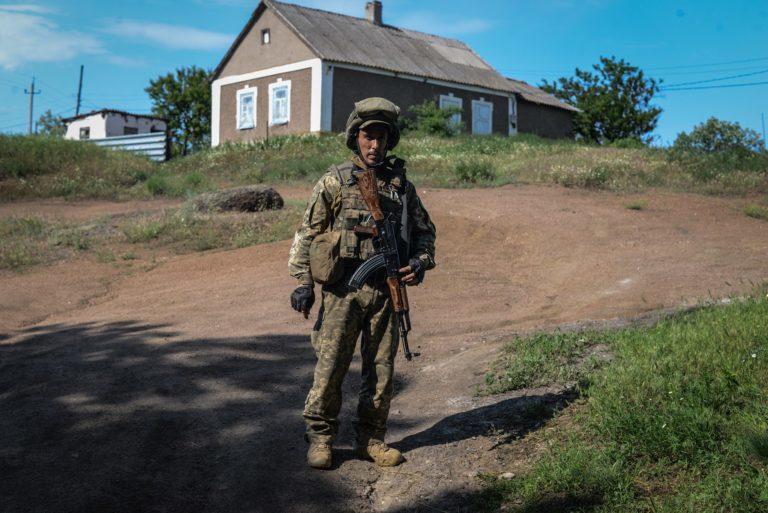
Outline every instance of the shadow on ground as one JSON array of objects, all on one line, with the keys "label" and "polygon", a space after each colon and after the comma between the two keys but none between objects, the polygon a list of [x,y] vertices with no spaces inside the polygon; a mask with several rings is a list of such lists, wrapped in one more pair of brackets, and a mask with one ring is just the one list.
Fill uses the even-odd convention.
[{"label": "shadow on ground", "polygon": [[321,504],[323,511],[356,511],[361,500],[328,473],[307,471],[304,461],[303,425],[300,415],[314,362],[307,336],[262,336],[249,338],[183,339],[168,326],[121,322],[105,324],[53,325],[26,329],[17,341],[0,347],[0,510],[5,513],[106,511],[113,512],[280,512],[316,512]]},{"label": "shadow on ground", "polygon": [[[563,408],[579,396],[574,390],[563,390],[556,393],[531,394],[504,399],[497,402],[445,417],[427,429],[406,437],[392,445],[403,451],[409,451],[424,447],[448,444],[479,436],[495,435],[500,437],[499,443],[506,443],[514,439],[522,437],[544,425],[557,411]],[[396,421],[392,427],[399,427]]]}]

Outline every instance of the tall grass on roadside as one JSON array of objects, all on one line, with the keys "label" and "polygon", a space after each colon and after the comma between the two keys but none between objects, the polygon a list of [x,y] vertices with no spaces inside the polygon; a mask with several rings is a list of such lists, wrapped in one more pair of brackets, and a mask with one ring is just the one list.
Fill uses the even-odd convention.
[{"label": "tall grass on roadside", "polygon": [[51,223],[37,217],[11,217],[0,220],[0,269],[20,270],[33,265],[52,261],[60,258],[72,251],[79,251],[89,249],[92,244],[81,228],[67,223]]},{"label": "tall grass on roadside", "polygon": [[201,214],[194,212],[189,204],[179,209],[170,209],[157,214],[148,214],[129,217],[107,217],[81,224],[49,221],[35,217],[13,217],[0,220],[0,269],[23,270],[32,266],[66,259],[76,255],[92,255],[101,263],[116,261],[115,255],[121,253],[127,244],[179,253],[217,249],[233,249],[291,238],[303,215],[303,204],[288,200],[284,209],[252,213]]},{"label": "tall grass on roadside", "polygon": [[[185,197],[223,187],[259,183],[313,183],[333,164],[344,162],[351,154],[339,135],[277,136],[265,141],[225,144],[163,163],[153,163],[142,157],[122,152],[115,152],[80,141],[65,141],[42,137],[0,136],[0,198],[10,199],[22,197],[112,198]],[[570,187],[623,191],[635,191],[653,187],[712,194],[742,194],[768,191],[768,154],[736,159],[719,156],[696,156],[673,154],[668,150],[638,147],[636,143],[600,147],[566,140],[548,140],[523,134],[512,137],[459,135],[455,137],[426,136],[414,133],[404,135],[394,153],[407,161],[408,178],[420,186],[460,187],[495,186],[511,183],[552,183]]]},{"label": "tall grass on roadside", "polygon": [[550,437],[545,454],[527,474],[512,480],[487,479],[486,510],[494,510],[503,502],[509,511],[587,510],[601,512],[626,511],[668,512],[693,511],[704,513],[768,511],[768,296],[765,289],[752,298],[724,306],[711,306],[666,319],[650,328],[634,328],[606,333],[616,360],[593,374],[585,391],[586,402],[571,424],[578,427],[570,433],[557,433]]},{"label": "tall grass on roadside", "polygon": [[121,230],[128,242],[135,244],[147,244],[152,247],[164,246],[179,252],[240,248],[263,243],[287,239],[292,237],[303,213],[302,205],[297,202],[288,201],[283,209],[253,213],[215,213],[209,214],[197,213],[188,205],[176,210],[170,210],[157,214],[135,218],[122,223]]}]

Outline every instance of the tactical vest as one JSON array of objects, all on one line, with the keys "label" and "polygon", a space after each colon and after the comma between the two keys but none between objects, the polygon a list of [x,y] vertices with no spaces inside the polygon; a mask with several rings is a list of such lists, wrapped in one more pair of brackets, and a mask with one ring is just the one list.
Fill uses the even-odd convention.
[{"label": "tactical vest", "polygon": [[[356,233],[353,228],[358,225],[367,226],[373,226],[373,222],[367,205],[352,174],[355,167],[351,162],[335,167],[337,176],[341,184],[338,212],[335,212],[332,230],[341,232],[340,241],[340,258],[365,260],[375,253],[372,236]],[[380,206],[385,216],[390,216],[396,223],[396,233],[403,233],[403,223],[406,222],[407,208],[404,204],[405,196],[405,170],[396,161],[396,165],[385,173],[377,173],[377,179],[379,191]],[[404,240],[400,250],[401,260],[407,262],[407,243]]]}]

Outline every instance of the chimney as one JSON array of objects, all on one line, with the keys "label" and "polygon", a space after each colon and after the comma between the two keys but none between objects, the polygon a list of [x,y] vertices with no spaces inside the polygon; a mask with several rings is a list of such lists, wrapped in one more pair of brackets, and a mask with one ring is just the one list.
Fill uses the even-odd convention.
[{"label": "chimney", "polygon": [[378,0],[374,0],[366,3],[365,10],[366,19],[372,23],[381,27],[382,23],[382,2]]}]

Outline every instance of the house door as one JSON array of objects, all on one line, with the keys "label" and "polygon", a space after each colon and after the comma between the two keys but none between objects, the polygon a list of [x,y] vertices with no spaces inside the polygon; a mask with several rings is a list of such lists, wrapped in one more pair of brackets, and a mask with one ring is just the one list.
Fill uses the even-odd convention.
[{"label": "house door", "polygon": [[492,130],[492,110],[493,104],[489,102],[474,100],[472,102],[472,134],[484,135],[491,134]]}]

